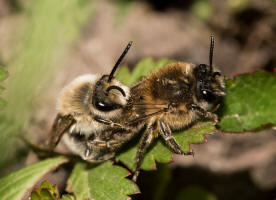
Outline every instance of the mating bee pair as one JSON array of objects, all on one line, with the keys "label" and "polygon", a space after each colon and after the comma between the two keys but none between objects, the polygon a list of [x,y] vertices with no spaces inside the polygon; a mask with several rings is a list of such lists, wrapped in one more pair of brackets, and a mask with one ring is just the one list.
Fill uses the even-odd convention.
[{"label": "mating bee pair", "polygon": [[143,160],[145,151],[150,145],[154,139],[160,135],[172,152],[185,155],[191,155],[193,152],[184,152],[173,136],[171,131],[185,128],[192,123],[205,118],[217,121],[217,117],[213,112],[219,105],[225,93],[224,79],[220,72],[212,66],[213,51],[214,45],[214,39],[211,35],[210,53],[209,56],[209,65],[203,64],[196,65],[182,62],[175,62],[159,69],[142,78],[139,82],[129,87],[124,85],[113,77],[116,70],[132,44],[132,42],[129,43],[113,68],[110,74],[101,76],[92,74],[83,75],[77,78],[64,88],[58,100],[58,114],[55,120],[51,133],[49,146],[53,148],[57,145],[61,138],[69,149],[74,153],[79,155],[85,160],[93,162],[97,162],[107,160],[113,158],[117,150],[124,144],[136,135],[142,128],[146,128],[141,137],[136,157],[136,169],[133,176],[133,180],[137,179],[140,167]]}]

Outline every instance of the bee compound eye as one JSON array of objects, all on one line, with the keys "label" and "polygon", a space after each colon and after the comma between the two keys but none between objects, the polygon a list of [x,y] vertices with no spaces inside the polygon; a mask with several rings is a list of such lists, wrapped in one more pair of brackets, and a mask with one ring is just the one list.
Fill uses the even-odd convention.
[{"label": "bee compound eye", "polygon": [[97,101],[96,101],[95,105],[98,110],[103,111],[107,111],[112,110],[112,108],[104,103],[105,102]]},{"label": "bee compound eye", "polygon": [[201,91],[203,99],[207,101],[208,102],[210,102],[214,100],[215,98],[214,93],[213,95],[212,91],[207,90],[203,90]]},{"label": "bee compound eye", "polygon": [[96,100],[94,104],[95,107],[99,110],[105,112],[111,111],[116,109],[120,108],[120,105],[113,103],[108,103],[101,101]]}]

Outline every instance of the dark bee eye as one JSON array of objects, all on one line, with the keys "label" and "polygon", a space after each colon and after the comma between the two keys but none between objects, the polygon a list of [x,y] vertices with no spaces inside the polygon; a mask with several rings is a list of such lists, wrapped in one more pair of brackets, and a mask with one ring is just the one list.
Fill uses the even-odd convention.
[{"label": "dark bee eye", "polygon": [[213,93],[211,92],[213,91],[207,90],[203,90],[201,91],[203,99],[207,101],[207,102],[211,102],[215,100],[215,97]]},{"label": "dark bee eye", "polygon": [[116,109],[118,109],[120,106],[117,104],[111,103],[109,104],[101,101],[97,101],[97,99],[94,104],[97,109],[101,111],[106,111],[104,112],[110,111]]}]

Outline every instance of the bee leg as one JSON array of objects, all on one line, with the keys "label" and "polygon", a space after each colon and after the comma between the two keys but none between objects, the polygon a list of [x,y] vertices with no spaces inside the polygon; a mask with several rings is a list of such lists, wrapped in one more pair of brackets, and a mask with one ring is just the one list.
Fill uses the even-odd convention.
[{"label": "bee leg", "polygon": [[96,116],[95,118],[94,116],[94,120],[100,123],[111,126],[112,127],[118,127],[122,129],[127,129],[127,128],[120,124],[116,123],[114,123],[114,122],[110,120],[104,119],[101,118]]},{"label": "bee leg", "polygon": [[91,153],[91,148],[87,145],[84,156],[85,159],[87,159]]},{"label": "bee leg", "polygon": [[57,145],[65,132],[75,123],[73,116],[69,115],[62,116],[61,114],[58,114],[55,119],[54,123],[51,130],[49,134],[49,139],[47,139],[46,143],[46,147],[53,150]]},{"label": "bee leg", "polygon": [[133,174],[134,174],[132,178],[132,179],[135,183],[139,174],[139,172],[144,156],[146,150],[152,142],[154,138],[153,133],[155,128],[153,124],[149,124],[147,127],[147,128],[143,134],[139,142],[138,151],[137,149],[136,158],[136,166],[135,170]]},{"label": "bee leg", "polygon": [[170,127],[162,120],[159,120],[159,132],[161,136],[165,141],[168,146],[173,152],[177,154],[188,155],[194,155],[194,153],[192,152],[184,152],[180,146],[176,141],[174,137],[172,135]]},{"label": "bee leg", "polygon": [[191,104],[190,107],[192,109],[198,112],[204,117],[208,119],[211,119],[215,121],[215,123],[218,123],[218,119],[217,115],[211,112],[205,110],[199,106],[195,104]]},{"label": "bee leg", "polygon": [[110,147],[110,142],[106,141],[98,140],[90,140],[89,139],[88,144],[93,145],[100,147]]}]

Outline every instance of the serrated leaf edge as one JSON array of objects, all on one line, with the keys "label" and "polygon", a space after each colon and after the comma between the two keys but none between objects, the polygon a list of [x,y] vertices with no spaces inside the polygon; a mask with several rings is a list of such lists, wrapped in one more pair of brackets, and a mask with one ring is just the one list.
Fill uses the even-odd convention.
[{"label": "serrated leaf edge", "polygon": [[[225,129],[220,129],[219,126],[220,123],[216,124],[216,129],[222,134],[240,134],[250,132],[256,132],[260,129],[264,128],[268,126],[272,126],[276,125],[276,124],[272,123],[269,123],[263,124],[256,128],[252,129],[246,129],[242,128],[243,131],[233,131],[229,132],[224,130]],[[250,72],[238,73],[234,75],[233,74],[233,78],[226,78],[225,80],[233,81],[237,80],[235,79],[241,76],[252,75],[256,74],[254,73],[263,72],[271,76],[275,76],[276,74],[276,68],[274,68],[274,70],[272,72],[261,69],[257,69]],[[227,117],[229,117],[228,115]]]}]

